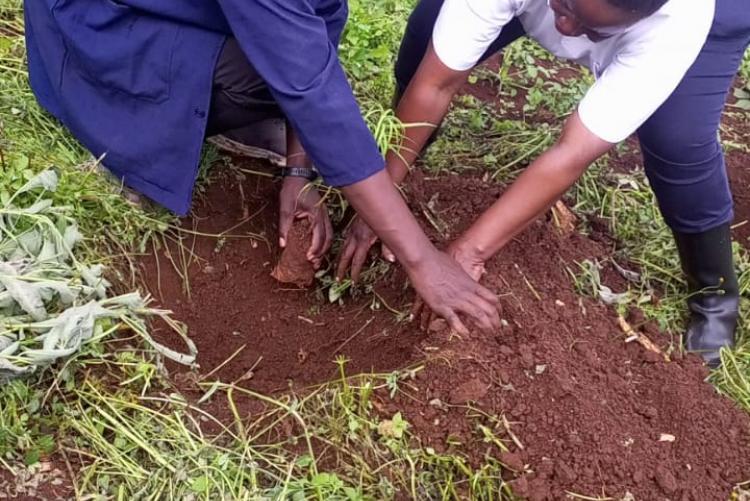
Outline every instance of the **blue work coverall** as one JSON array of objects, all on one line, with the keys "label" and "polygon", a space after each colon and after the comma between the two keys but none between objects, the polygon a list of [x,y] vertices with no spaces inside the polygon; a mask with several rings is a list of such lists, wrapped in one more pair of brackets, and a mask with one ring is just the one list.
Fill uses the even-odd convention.
[{"label": "blue work coverall", "polygon": [[383,169],[383,160],[359,110],[337,56],[337,45],[347,17],[346,0],[28,0],[24,1],[30,83],[41,105],[68,127],[75,137],[97,157],[105,153],[104,164],[129,186],[182,216],[189,209],[211,102],[213,76],[217,58],[227,38],[234,36],[257,73],[262,77],[324,179],[331,185],[342,186],[360,181]]}]

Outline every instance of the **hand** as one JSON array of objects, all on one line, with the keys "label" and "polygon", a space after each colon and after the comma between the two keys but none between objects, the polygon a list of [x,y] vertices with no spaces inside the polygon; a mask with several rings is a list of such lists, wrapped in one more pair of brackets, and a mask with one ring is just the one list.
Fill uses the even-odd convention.
[{"label": "hand", "polygon": [[[484,259],[480,257],[478,252],[470,245],[464,242],[459,239],[451,243],[446,250],[445,253],[453,259],[474,281],[478,282],[485,271]],[[415,303],[412,313],[413,318],[418,320],[421,328],[426,330],[430,326],[435,318],[433,311],[423,301],[419,300]]]},{"label": "hand", "polygon": [[[347,231],[345,241],[339,256],[339,260],[336,272],[336,281],[341,280],[346,273],[347,269],[351,266],[351,278],[353,282],[357,282],[362,268],[367,257],[369,249],[379,239],[365,221],[355,216]],[[383,243],[381,250],[383,258],[390,262],[395,262],[396,259],[393,253]]]},{"label": "hand", "polygon": [[459,239],[451,243],[448,247],[445,252],[454,259],[469,276],[478,282],[483,274],[486,272],[484,259],[480,257],[479,253],[472,245]]},{"label": "hand", "polygon": [[330,248],[333,235],[333,231],[326,207],[323,203],[317,190],[309,181],[304,178],[291,176],[284,178],[280,196],[279,243],[281,248],[286,248],[287,235],[295,219],[308,218],[312,228],[312,238],[311,247],[307,250],[306,257],[317,270],[320,266],[324,255]]},{"label": "hand", "polygon": [[[407,270],[413,285],[420,297],[412,311],[413,318],[430,318],[433,313],[445,319],[451,328],[459,334],[468,334],[468,330],[459,317],[458,312],[467,315],[483,330],[490,331],[499,329],[501,324],[497,308],[498,300],[495,294],[478,284],[475,278],[465,272],[464,264],[459,264],[452,256],[436,250],[432,258],[424,261],[420,267],[412,272]],[[471,260],[465,259],[464,261],[478,278],[483,268],[473,265]]]}]

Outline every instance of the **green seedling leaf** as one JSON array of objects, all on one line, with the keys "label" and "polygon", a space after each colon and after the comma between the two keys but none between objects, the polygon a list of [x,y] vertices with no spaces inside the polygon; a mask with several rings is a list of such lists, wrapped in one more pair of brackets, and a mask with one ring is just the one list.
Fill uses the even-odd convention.
[{"label": "green seedling leaf", "polygon": [[397,412],[391,420],[383,420],[378,426],[378,433],[383,437],[399,439],[402,438],[404,433],[409,425],[407,421],[403,419],[400,412]]},{"label": "green seedling leaf", "polygon": [[12,160],[11,164],[14,170],[21,171],[25,170],[29,167],[30,162],[29,158],[25,155],[18,155]]},{"label": "green seedling leaf", "polygon": [[191,490],[196,493],[201,494],[207,493],[209,489],[210,481],[207,476],[200,476],[192,480],[191,485]]},{"label": "green seedling leaf", "polygon": [[34,229],[24,233],[18,237],[17,242],[20,247],[25,251],[28,256],[37,256],[42,248],[43,240],[39,230]]},{"label": "green seedling leaf", "polygon": [[39,462],[41,455],[39,449],[31,449],[25,454],[24,459],[24,463],[28,466],[34,465]]}]

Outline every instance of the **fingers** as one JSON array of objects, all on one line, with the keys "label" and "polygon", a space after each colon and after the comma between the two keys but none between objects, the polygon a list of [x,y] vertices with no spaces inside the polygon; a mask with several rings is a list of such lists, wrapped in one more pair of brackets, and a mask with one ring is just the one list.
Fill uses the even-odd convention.
[{"label": "fingers", "polygon": [[324,220],[325,232],[325,237],[324,241],[323,248],[321,255],[327,253],[330,249],[333,241],[334,233],[331,221],[326,211]]},{"label": "fingers", "polygon": [[382,244],[381,247],[381,254],[384,259],[389,262],[394,263],[396,260],[396,258],[392,251],[384,244]]},{"label": "fingers", "polygon": [[306,255],[308,260],[312,261],[313,260],[321,255],[325,241],[325,225],[320,221],[314,217],[311,216],[309,219],[312,224],[312,233],[311,244]]},{"label": "fingers", "polygon": [[484,324],[485,330],[493,330],[501,328],[500,317],[497,305],[498,301],[496,296],[493,296],[491,301],[486,300],[480,293],[472,299],[472,304],[478,311],[482,318],[480,319]]},{"label": "fingers", "polygon": [[469,331],[464,324],[460,319],[456,313],[451,310],[441,315],[447,322],[452,330],[461,335],[468,335]]},{"label": "fingers", "polygon": [[335,277],[338,282],[345,274],[351,263],[356,247],[355,239],[351,235],[347,235],[340,255]]},{"label": "fingers", "polygon": [[280,207],[279,226],[279,246],[285,249],[287,240],[287,236],[292,224],[294,217],[294,212],[291,207],[287,207],[282,203]]},{"label": "fingers", "polygon": [[325,212],[320,212],[314,216],[313,223],[311,244],[306,255],[307,259],[313,263],[316,269],[320,266],[323,257],[330,247],[333,236],[333,229],[330,220]]},{"label": "fingers", "polygon": [[430,325],[434,314],[431,309],[427,306],[425,306],[420,313],[420,329],[424,331],[429,330]]},{"label": "fingers", "polygon": [[359,241],[359,242],[355,249],[354,255],[352,260],[351,277],[353,282],[357,282],[362,268],[367,259],[368,253],[370,247],[369,243]]},{"label": "fingers", "polygon": [[497,295],[488,289],[481,285],[477,284],[476,293],[483,299],[493,305],[497,305],[499,301]]}]

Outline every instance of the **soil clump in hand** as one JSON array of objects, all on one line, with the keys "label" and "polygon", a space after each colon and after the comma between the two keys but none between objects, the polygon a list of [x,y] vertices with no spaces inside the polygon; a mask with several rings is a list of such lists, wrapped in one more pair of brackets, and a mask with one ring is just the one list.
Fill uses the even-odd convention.
[{"label": "soil clump in hand", "polygon": [[312,227],[307,219],[299,219],[294,222],[288,232],[286,246],[282,251],[279,261],[273,270],[271,274],[278,282],[293,284],[302,288],[310,287],[314,283],[315,271],[313,265],[307,258],[306,254],[312,242]]}]

